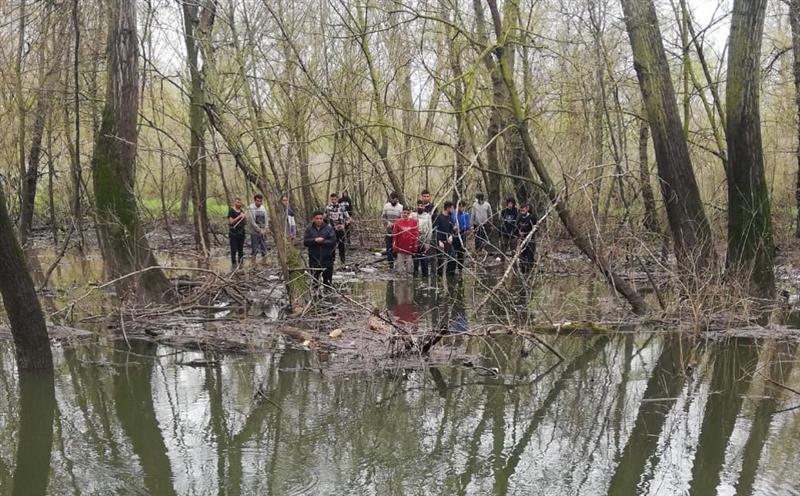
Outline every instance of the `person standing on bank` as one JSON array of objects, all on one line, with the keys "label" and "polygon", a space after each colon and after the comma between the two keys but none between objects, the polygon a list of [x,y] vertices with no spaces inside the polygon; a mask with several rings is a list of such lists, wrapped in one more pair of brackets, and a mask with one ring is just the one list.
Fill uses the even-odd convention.
[{"label": "person standing on bank", "polygon": [[227,218],[229,227],[230,255],[231,259],[232,271],[236,269],[242,261],[244,256],[245,232],[245,228],[247,213],[243,210],[241,198],[234,198],[234,204],[230,207]]},{"label": "person standing on bank", "polygon": [[324,212],[320,211],[315,211],[312,216],[312,222],[307,225],[303,241],[308,250],[309,262],[309,268],[315,283],[315,288],[320,288],[320,282],[326,286],[331,287],[334,267],[335,247],[337,242],[337,237],[333,227],[326,223],[324,219]]},{"label": "person standing on bank", "polygon": [[512,198],[506,198],[506,208],[501,211],[501,225],[500,229],[501,239],[501,249],[504,254],[508,255],[514,248],[514,239],[517,234],[517,225],[518,211],[516,205],[516,201]]},{"label": "person standing on bank", "polygon": [[532,269],[534,265],[535,253],[535,233],[533,233],[536,228],[537,218],[531,211],[530,206],[526,204],[521,206],[517,226],[521,245],[520,259],[520,267],[523,274],[529,273]]},{"label": "person standing on bank", "polygon": [[406,276],[412,274],[413,263],[412,260],[418,249],[419,235],[418,222],[410,216],[409,208],[405,205],[402,209],[401,218],[395,221],[393,229],[393,251],[396,257],[395,268],[399,273]]},{"label": "person standing on bank", "polygon": [[396,192],[392,192],[389,197],[389,201],[384,205],[381,216],[385,229],[385,244],[387,260],[390,268],[394,268],[394,259],[392,251],[393,245],[392,233],[393,233],[394,222],[401,217],[403,205],[399,203],[399,196]]},{"label": "person standing on bank", "polygon": [[478,251],[484,250],[489,242],[489,232],[488,228],[491,226],[490,221],[492,217],[492,208],[490,203],[485,201],[484,195],[481,193],[475,194],[475,199],[472,205],[472,223],[475,230],[475,250]]},{"label": "person standing on bank", "polygon": [[286,216],[286,232],[291,244],[294,243],[297,235],[297,228],[295,214],[293,209],[289,203],[289,198],[286,194],[281,197],[281,202],[284,208],[284,212]]},{"label": "person standing on bank", "polygon": [[445,271],[448,276],[455,275],[456,264],[453,247],[455,226],[452,219],[454,204],[450,201],[446,201],[443,206],[443,210],[438,216],[434,224],[434,235],[436,243],[436,272],[437,276],[441,276]]},{"label": "person standing on bank", "polygon": [[343,205],[338,203],[338,198],[336,193],[330,193],[329,202],[325,209],[325,221],[333,227],[335,231],[337,240],[337,245],[341,264],[344,266],[346,262],[346,231],[347,227],[350,223],[350,217]]},{"label": "person standing on bank", "polygon": [[255,261],[258,254],[262,255],[262,261],[266,257],[266,241],[268,222],[267,211],[263,204],[263,195],[257,192],[254,196],[253,203],[249,206],[248,213],[248,231],[250,232],[251,246],[251,255]]},{"label": "person standing on bank", "polygon": [[345,241],[348,248],[352,247],[351,242],[351,234],[354,216],[354,208],[352,200],[349,196],[348,190],[344,190],[338,202],[344,209],[347,213],[350,220],[345,226]]},{"label": "person standing on bank", "polygon": [[438,212],[433,203],[431,193],[426,189],[421,192],[420,196],[420,200],[423,202],[423,206],[427,213],[430,214],[431,218],[435,221],[438,215]]},{"label": "person standing on bank", "polygon": [[472,226],[471,215],[466,209],[466,203],[463,201],[459,201],[457,210],[453,215],[456,232],[453,243],[456,260],[457,264],[455,268],[463,273],[465,255],[467,243],[467,236]]},{"label": "person standing on bank", "polygon": [[432,248],[433,228],[431,215],[426,211],[422,200],[418,200],[415,212],[411,214],[411,218],[417,221],[419,237],[418,238],[418,248],[416,253],[413,258],[413,276],[415,277],[421,272],[422,277],[429,277],[429,256]]}]

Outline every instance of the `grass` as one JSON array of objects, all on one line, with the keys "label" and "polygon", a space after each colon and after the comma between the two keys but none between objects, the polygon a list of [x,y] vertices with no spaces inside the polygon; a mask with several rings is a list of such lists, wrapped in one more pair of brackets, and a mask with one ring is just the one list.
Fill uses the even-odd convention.
[{"label": "grass", "polygon": [[[206,205],[207,212],[210,217],[226,217],[229,207],[226,203],[212,198],[208,198]],[[161,200],[158,198],[144,198],[140,200],[140,204],[145,211],[150,215],[155,217],[161,215]],[[180,204],[180,200],[168,200],[166,205],[168,214],[175,215],[179,212]],[[189,209],[190,214],[192,211],[192,205],[190,202]]]}]

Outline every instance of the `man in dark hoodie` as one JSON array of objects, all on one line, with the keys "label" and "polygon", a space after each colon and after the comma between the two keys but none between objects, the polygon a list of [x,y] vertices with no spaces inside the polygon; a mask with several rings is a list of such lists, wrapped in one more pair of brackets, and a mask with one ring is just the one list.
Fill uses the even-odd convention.
[{"label": "man in dark hoodie", "polygon": [[506,198],[506,208],[501,211],[500,218],[501,249],[504,254],[509,254],[514,248],[514,239],[517,234],[517,225],[518,211],[516,207],[516,201],[512,198]]},{"label": "man in dark hoodie", "polygon": [[320,288],[320,280],[326,286],[332,286],[332,280],[335,253],[335,249],[337,242],[337,236],[333,227],[325,222],[323,211],[314,211],[312,218],[312,222],[306,227],[304,238],[304,246],[308,247],[309,263],[309,268],[314,279],[316,288]]},{"label": "man in dark hoodie", "polygon": [[455,226],[453,222],[453,217],[454,203],[450,201],[446,201],[443,206],[443,210],[437,217],[434,223],[434,237],[436,245],[436,260],[437,264],[436,271],[437,275],[441,276],[445,270],[448,276],[454,275],[456,271],[456,262],[453,243],[454,243],[454,237]]},{"label": "man in dark hoodie", "polygon": [[536,228],[537,218],[531,211],[530,205],[525,204],[520,207],[517,225],[520,243],[522,243],[520,255],[520,268],[522,273],[526,274],[530,272],[534,266],[535,250],[535,233],[531,234]]}]

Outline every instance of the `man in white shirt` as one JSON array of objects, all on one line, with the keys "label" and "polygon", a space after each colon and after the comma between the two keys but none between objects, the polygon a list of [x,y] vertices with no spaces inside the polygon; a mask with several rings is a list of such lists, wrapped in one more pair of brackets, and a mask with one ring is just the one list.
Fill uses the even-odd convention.
[{"label": "man in white shirt", "polygon": [[394,259],[392,251],[393,247],[393,237],[392,233],[395,221],[401,218],[402,214],[403,206],[399,201],[399,196],[396,192],[392,192],[389,197],[389,201],[384,205],[381,216],[385,229],[385,243],[387,260],[391,269],[394,265]]},{"label": "man in white shirt", "polygon": [[250,233],[251,243],[251,254],[254,259],[259,255],[266,256],[266,239],[268,224],[268,219],[267,212],[263,204],[263,194],[257,193],[254,197],[253,203],[249,206],[248,213],[248,229]]}]

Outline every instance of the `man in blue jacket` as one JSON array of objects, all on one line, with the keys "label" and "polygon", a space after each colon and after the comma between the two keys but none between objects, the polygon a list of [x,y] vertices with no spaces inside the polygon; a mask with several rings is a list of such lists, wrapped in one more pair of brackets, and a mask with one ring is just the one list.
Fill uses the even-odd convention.
[{"label": "man in blue jacket", "polygon": [[304,238],[304,246],[308,247],[309,263],[309,268],[315,283],[315,287],[320,288],[320,278],[323,285],[327,286],[332,286],[332,281],[334,261],[334,252],[337,242],[337,236],[333,227],[325,222],[323,211],[314,211],[312,218],[312,222],[306,227]]},{"label": "man in blue jacket", "polygon": [[466,203],[463,201],[459,201],[457,211],[453,213],[453,219],[456,229],[453,245],[457,264],[456,269],[463,272],[465,254],[467,243],[467,236],[472,226],[471,214],[466,209]]}]

